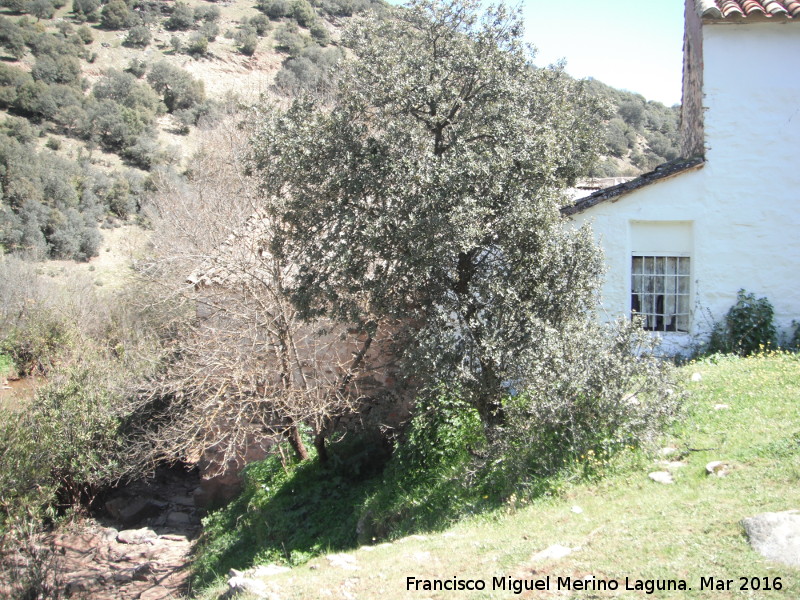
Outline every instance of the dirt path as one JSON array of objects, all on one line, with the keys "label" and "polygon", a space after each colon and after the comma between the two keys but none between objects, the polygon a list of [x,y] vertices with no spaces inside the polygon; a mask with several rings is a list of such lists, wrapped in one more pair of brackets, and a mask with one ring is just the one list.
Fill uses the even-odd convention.
[{"label": "dirt path", "polygon": [[156,600],[182,597],[186,591],[189,576],[188,565],[194,541],[200,531],[200,514],[194,505],[192,493],[197,485],[197,476],[177,470],[159,472],[152,481],[136,483],[113,493],[104,503],[103,516],[83,520],[49,536],[48,544],[54,549],[57,573],[64,597],[90,600],[127,599]]}]

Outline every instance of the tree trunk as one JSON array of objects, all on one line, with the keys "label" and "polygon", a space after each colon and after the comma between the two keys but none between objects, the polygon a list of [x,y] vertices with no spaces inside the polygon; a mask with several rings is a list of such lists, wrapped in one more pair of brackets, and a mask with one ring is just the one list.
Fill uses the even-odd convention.
[{"label": "tree trunk", "polygon": [[301,461],[308,460],[309,457],[308,452],[300,436],[298,428],[294,425],[292,425],[286,430],[285,434],[288,439],[291,446],[295,452],[297,457]]},{"label": "tree trunk", "polygon": [[317,452],[317,456],[319,461],[323,464],[327,463],[329,457],[328,456],[327,448],[325,440],[325,435],[321,432],[315,435],[314,441],[314,445]]}]

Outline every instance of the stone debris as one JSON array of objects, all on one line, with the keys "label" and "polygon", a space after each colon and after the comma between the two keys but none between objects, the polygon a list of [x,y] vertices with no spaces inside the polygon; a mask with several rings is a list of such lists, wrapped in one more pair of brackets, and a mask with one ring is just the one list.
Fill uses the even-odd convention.
[{"label": "stone debris", "polygon": [[696,372],[691,375],[691,381],[694,382],[698,382],[702,381],[702,375],[698,372]]},{"label": "stone debris", "polygon": [[677,453],[677,449],[673,447],[664,447],[659,450],[658,453],[660,456],[665,457],[669,456],[673,454]]},{"label": "stone debris", "polygon": [[648,477],[655,482],[667,485],[670,484],[674,484],[674,480],[671,473],[667,471],[656,471],[648,474]]},{"label": "stone debris", "polygon": [[539,562],[550,559],[560,559],[572,553],[575,549],[558,544],[554,544],[530,557],[532,562]]},{"label": "stone debris", "polygon": [[789,510],[782,512],[772,512],[762,513],[742,520],[741,523],[744,528],[751,546],[764,557],[770,560],[794,567],[800,567],[800,510]]},{"label": "stone debris", "polygon": [[259,598],[268,598],[270,593],[265,583],[256,579],[238,576],[228,579],[228,591],[221,597],[226,599],[231,598],[243,593],[254,595]]},{"label": "stone debris", "polygon": [[326,557],[331,566],[347,570],[355,570],[360,569],[356,563],[356,558],[352,555],[344,553],[340,553],[338,554],[333,554]]},{"label": "stone debris", "polygon": [[158,537],[158,534],[150,528],[142,528],[140,529],[120,531],[116,537],[116,542],[123,544],[153,544]]},{"label": "stone debris", "polygon": [[583,513],[583,509],[579,506],[576,505],[571,507],[571,512],[576,513],[574,514],[579,514]]},{"label": "stone debris", "polygon": [[705,469],[707,475],[714,475],[718,477],[724,477],[728,475],[731,466],[723,461],[713,461],[706,464]]},{"label": "stone debris", "polygon": [[714,404],[713,409],[717,411],[722,410],[726,410],[730,409],[730,405],[726,404]]}]

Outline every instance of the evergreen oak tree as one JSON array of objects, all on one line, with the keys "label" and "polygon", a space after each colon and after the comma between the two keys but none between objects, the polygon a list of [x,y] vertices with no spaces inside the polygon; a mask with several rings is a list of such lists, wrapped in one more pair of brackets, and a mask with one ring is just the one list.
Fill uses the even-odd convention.
[{"label": "evergreen oak tree", "polygon": [[498,431],[509,417],[508,401],[531,386],[554,387],[541,368],[567,347],[580,355],[579,336],[600,335],[591,324],[602,260],[588,230],[565,227],[560,211],[565,201],[563,190],[588,170],[599,148],[604,109],[558,66],[542,69],[532,66],[532,49],[523,42],[520,14],[502,6],[483,8],[474,0],[416,0],[382,18],[358,18],[343,38],[353,57],[338,66],[339,86],[336,98],[325,107],[311,99],[297,100],[287,111],[266,113],[254,140],[249,168],[257,175],[273,216],[281,223],[272,250],[294,262],[296,272],[290,294],[304,318],[324,316],[358,324],[368,333],[387,321],[400,328],[398,352],[408,380],[421,390],[434,390],[443,383],[457,390],[478,412],[487,432]]}]

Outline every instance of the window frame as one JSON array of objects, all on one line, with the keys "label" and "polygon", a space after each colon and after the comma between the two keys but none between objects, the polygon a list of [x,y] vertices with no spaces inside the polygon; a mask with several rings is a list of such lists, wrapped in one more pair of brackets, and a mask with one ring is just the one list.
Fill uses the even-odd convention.
[{"label": "window frame", "polygon": [[[695,262],[690,252],[631,252],[629,267],[629,313],[632,319],[637,316],[642,317],[642,325],[644,329],[653,333],[664,334],[672,333],[681,334],[691,334],[692,320],[692,274]],[[650,292],[636,291],[636,276],[661,277],[663,284],[654,286]],[[647,258],[653,258],[653,272],[658,270],[656,259],[661,258],[676,259],[674,272],[668,272],[668,263],[664,263],[663,273],[648,273],[645,268]],[[635,272],[637,258],[643,259],[641,272]],[[650,303],[641,310],[643,300],[642,296],[651,296]],[[689,265],[682,274],[680,264],[683,259]],[[666,277],[674,277],[674,285],[669,285]],[[637,302],[640,310],[636,310]],[[660,311],[658,305],[659,301],[661,305]],[[669,310],[670,305],[674,310]]]}]

